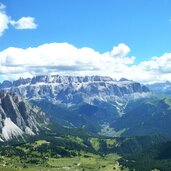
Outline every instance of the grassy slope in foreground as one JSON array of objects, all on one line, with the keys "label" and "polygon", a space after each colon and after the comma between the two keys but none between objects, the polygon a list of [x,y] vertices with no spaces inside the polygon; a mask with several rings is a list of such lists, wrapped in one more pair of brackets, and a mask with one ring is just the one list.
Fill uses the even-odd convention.
[{"label": "grassy slope in foreground", "polygon": [[91,153],[86,153],[82,151],[80,156],[78,156],[70,158],[65,157],[59,158],[49,158],[44,161],[44,163],[34,164],[26,163],[21,160],[17,157],[7,158],[9,157],[1,157],[0,166],[0,170],[3,171],[15,171],[19,170],[32,171],[37,171],[42,170],[40,171],[45,171],[49,170],[50,171],[54,171],[58,170],[63,171],[67,170],[74,171],[78,170],[79,171],[106,171],[119,170],[128,171],[128,169],[122,169],[120,165],[119,167],[118,159],[121,157],[116,154],[110,154],[103,156],[96,155]]}]

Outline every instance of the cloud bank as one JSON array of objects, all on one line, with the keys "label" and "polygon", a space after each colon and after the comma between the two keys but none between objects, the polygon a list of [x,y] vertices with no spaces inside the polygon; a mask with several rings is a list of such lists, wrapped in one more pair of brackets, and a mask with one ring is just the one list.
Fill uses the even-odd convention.
[{"label": "cloud bank", "polygon": [[148,60],[149,61],[144,61],[138,64],[134,64],[135,58],[134,56],[129,56],[130,48],[126,44],[122,43],[116,46],[109,52],[101,53],[91,48],[86,47],[78,48],[68,43],[50,43],[48,44],[44,44],[37,47],[24,49],[11,47],[4,50],[0,52],[0,75],[5,79],[15,79],[21,77],[31,77],[35,75],[46,74],[50,75],[54,74],[69,75],[103,75],[112,77],[118,79],[122,77],[138,81],[145,83],[155,82],[159,82],[169,80],[171,81],[171,53],[167,53],[159,57],[154,57]]},{"label": "cloud bank", "polygon": [[[164,55],[157,57],[153,57],[147,61],[143,61],[138,64],[135,64],[135,56],[129,56],[129,52],[131,51],[130,47],[123,43],[113,47],[110,51],[101,53],[91,48],[87,47],[78,48],[68,43],[50,43],[48,44],[44,44],[37,47],[23,49],[21,48],[10,47],[0,52],[0,79],[17,79],[20,77],[31,77],[35,75],[46,74],[51,75],[55,74],[68,75],[98,75],[109,76],[118,79],[122,77],[126,77],[126,78],[144,83],[171,81],[171,53],[162,54]],[[37,25],[33,17],[22,17],[17,20],[13,20],[10,16],[6,14],[6,6],[0,3],[0,36],[2,36],[7,29],[11,26],[18,30],[25,29],[36,29]]]},{"label": "cloud bank", "polygon": [[35,29],[37,28],[37,24],[35,23],[35,19],[32,17],[23,17],[21,18],[17,21],[13,20],[10,16],[7,15],[5,10],[6,8],[6,6],[1,3],[0,4],[0,36],[2,36],[4,34],[5,30],[9,28],[9,25],[13,26],[16,29]]}]

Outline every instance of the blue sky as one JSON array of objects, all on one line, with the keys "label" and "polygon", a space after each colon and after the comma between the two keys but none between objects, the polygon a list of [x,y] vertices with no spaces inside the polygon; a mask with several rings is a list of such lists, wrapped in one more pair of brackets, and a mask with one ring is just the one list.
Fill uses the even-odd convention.
[{"label": "blue sky", "polygon": [[133,55],[137,56],[137,61],[139,61],[149,57],[162,54],[165,52],[170,52],[171,48],[170,44],[171,40],[171,22],[168,21],[171,19],[171,1],[169,0],[113,0],[57,0],[31,0],[27,1],[19,0],[1,0],[7,7],[7,14],[15,19],[19,18],[22,16],[33,16],[36,20],[39,26],[36,30],[18,31],[10,28],[0,40],[1,50],[10,46],[21,47],[37,46],[38,45],[49,42],[68,42],[78,47],[82,47],[85,46],[90,47],[102,52],[109,50],[115,45],[123,42],[127,44],[131,47]]},{"label": "blue sky", "polygon": [[5,13],[16,23],[22,17],[33,17],[37,27],[34,29],[15,29],[11,23],[0,38],[0,50],[1,52],[10,47],[22,48],[35,47],[45,44],[55,42],[60,43],[67,42],[77,48],[88,47],[100,53],[110,52],[114,46],[118,46],[122,42],[130,48],[129,57],[135,56],[133,65],[138,65],[143,62],[151,59],[155,56],[161,57],[166,53],[171,53],[171,48],[170,44],[171,40],[171,0],[26,0],[1,0],[0,2],[6,6]]}]

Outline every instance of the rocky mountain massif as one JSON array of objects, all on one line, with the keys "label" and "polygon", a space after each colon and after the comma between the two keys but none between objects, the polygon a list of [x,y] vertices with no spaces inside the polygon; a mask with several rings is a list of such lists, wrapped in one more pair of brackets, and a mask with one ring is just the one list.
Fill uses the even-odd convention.
[{"label": "rocky mountain massif", "polygon": [[[51,121],[65,127],[73,129],[78,128],[105,136],[125,136],[146,135],[160,133],[171,134],[170,130],[171,128],[170,124],[171,102],[169,98],[150,92],[148,88],[140,83],[124,79],[117,81],[109,77],[93,76],[80,77],[76,76],[63,76],[56,75],[52,76],[38,76],[31,78],[24,79],[22,78],[13,82],[5,81],[0,85],[0,89],[4,92],[6,92],[4,96],[2,96],[1,105],[3,110],[6,115],[2,114],[2,118],[1,129],[3,129],[7,121],[12,122],[20,128],[22,132],[28,133],[27,132],[28,127],[35,135],[38,127],[39,123],[31,113],[36,113],[34,116],[40,115],[40,112],[33,112],[34,110],[32,106],[37,106],[45,113]],[[10,95],[7,92],[14,92],[18,95],[27,100],[25,107],[21,107],[21,101],[16,99],[15,95]],[[4,101],[4,99],[10,99],[11,108],[4,106],[9,103]],[[9,139],[4,137],[5,135],[2,130],[2,139]],[[7,110],[13,111],[12,113]]]},{"label": "rocky mountain massif", "polygon": [[131,81],[124,79],[119,80],[121,81],[116,81],[109,77],[93,76],[78,77],[74,76],[63,76],[55,75],[53,76],[37,76],[32,78],[24,79],[22,78],[18,80],[11,82],[9,81],[5,81],[0,85],[0,89],[11,90],[15,92],[23,97],[27,99],[48,99],[52,101],[59,102],[66,104],[77,104],[83,102],[90,103],[88,104],[95,102],[98,98],[102,101],[109,101],[113,98],[127,96],[125,95],[130,95],[136,93],[146,93],[150,90],[145,86],[137,82]]},{"label": "rocky mountain massif", "polygon": [[[149,97],[151,93],[147,87],[137,82],[131,81],[124,79],[117,81],[109,77],[93,76],[87,76],[83,77],[77,76],[63,76],[55,75],[53,76],[38,76],[31,78],[24,79],[22,78],[13,82],[5,81],[0,85],[0,89],[3,90],[1,101],[2,110],[1,111],[1,119],[2,139],[8,140],[10,137],[7,137],[4,132],[5,129],[5,125],[9,125],[9,121],[14,127],[14,123],[17,131],[12,132],[10,136],[24,133],[36,134],[38,127],[38,123],[32,113],[39,113],[36,111],[29,106],[29,103],[39,106],[42,111],[46,113],[51,120],[66,127],[73,128],[82,128],[95,133],[99,133],[104,135],[113,136],[115,132],[114,128],[110,128],[111,124],[119,118],[123,116],[129,101]],[[16,94],[29,101],[28,103],[24,102],[10,92],[15,92]]]}]

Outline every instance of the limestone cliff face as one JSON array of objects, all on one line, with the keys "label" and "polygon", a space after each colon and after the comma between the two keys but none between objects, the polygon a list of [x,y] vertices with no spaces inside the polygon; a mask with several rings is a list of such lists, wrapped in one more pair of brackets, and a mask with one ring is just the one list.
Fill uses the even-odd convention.
[{"label": "limestone cliff face", "polygon": [[[44,118],[44,113],[40,111],[40,109],[36,107],[33,107],[27,102],[15,94],[15,93],[0,91],[0,140],[3,141],[9,140],[20,136],[21,137],[25,135],[34,135],[39,133],[39,129],[41,125],[37,120],[38,117]],[[46,119],[44,123],[45,125],[46,123]]]},{"label": "limestone cliff face", "polygon": [[79,76],[63,76],[55,75],[53,76],[38,76],[31,78],[24,79],[22,78],[13,82],[5,81],[0,85],[0,89],[11,90],[15,92],[23,97],[27,99],[46,99],[57,102],[68,104],[88,103],[92,103],[97,100],[106,101],[116,98],[121,98],[128,95],[148,93],[149,89],[145,86],[137,82],[131,81],[126,79],[122,79],[117,81],[109,77],[99,76],[87,76],[83,77]]}]

